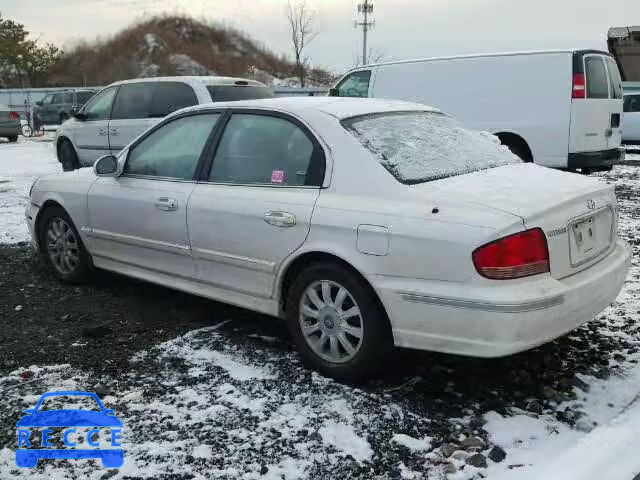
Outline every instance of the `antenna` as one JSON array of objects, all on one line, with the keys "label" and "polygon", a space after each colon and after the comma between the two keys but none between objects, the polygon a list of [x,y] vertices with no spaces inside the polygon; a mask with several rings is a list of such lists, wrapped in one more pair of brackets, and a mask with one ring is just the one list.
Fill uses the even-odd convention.
[{"label": "antenna", "polygon": [[363,29],[363,53],[362,57],[364,66],[368,63],[367,54],[367,41],[368,31],[375,26],[375,21],[371,21],[369,17],[373,14],[374,7],[373,0],[364,0],[363,2],[358,4],[358,14],[363,14],[363,21],[355,21],[355,28],[362,27]]}]

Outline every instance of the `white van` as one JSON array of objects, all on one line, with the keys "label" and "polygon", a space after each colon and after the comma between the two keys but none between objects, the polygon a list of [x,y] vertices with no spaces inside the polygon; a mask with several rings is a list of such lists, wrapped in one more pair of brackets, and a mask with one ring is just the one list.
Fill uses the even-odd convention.
[{"label": "white van", "polygon": [[621,147],[621,120],[623,109],[621,78],[615,61],[608,53],[594,50],[562,50],[487,54],[389,62],[357,68],[347,73],[330,92],[331,96],[368,97],[414,101],[436,107],[455,117],[468,127],[496,134],[510,149],[524,160],[550,167],[585,171],[610,169],[611,165],[625,156]]}]

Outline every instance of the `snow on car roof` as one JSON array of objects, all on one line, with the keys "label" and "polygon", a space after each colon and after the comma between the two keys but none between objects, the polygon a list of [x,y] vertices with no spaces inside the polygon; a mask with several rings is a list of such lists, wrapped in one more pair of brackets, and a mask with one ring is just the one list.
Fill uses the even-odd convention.
[{"label": "snow on car roof", "polygon": [[242,108],[271,109],[283,111],[294,114],[304,114],[304,110],[314,110],[322,112],[342,120],[351,117],[376,113],[404,111],[424,111],[440,113],[440,110],[422,104],[401,101],[366,98],[327,97],[279,97],[267,99],[212,103],[193,106],[179,112],[212,108]]},{"label": "snow on car roof", "polygon": [[119,85],[132,83],[151,82],[168,82],[199,83],[207,85],[233,85],[237,82],[246,82],[247,85],[254,86],[258,86],[267,87],[262,83],[256,81],[243,78],[216,76],[168,76],[166,77],[156,77],[140,78],[124,80],[112,83],[109,86]]}]

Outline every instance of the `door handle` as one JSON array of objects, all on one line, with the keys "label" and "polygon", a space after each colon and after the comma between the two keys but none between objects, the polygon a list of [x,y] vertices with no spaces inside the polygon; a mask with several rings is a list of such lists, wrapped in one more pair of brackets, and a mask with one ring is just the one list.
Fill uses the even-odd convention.
[{"label": "door handle", "polygon": [[110,130],[110,135],[114,135],[115,136],[119,135],[119,129],[113,128],[111,129]]},{"label": "door handle", "polygon": [[106,136],[108,134],[108,130],[106,128],[102,128],[98,130],[98,135],[102,136]]},{"label": "door handle", "polygon": [[174,199],[165,197],[161,197],[156,201],[155,206],[159,209],[165,211],[173,211],[177,210],[178,206],[178,202]]},{"label": "door handle", "polygon": [[613,132],[613,129],[611,128],[607,128],[605,131],[605,137],[609,137],[612,136]]},{"label": "door handle", "polygon": [[265,222],[271,225],[279,227],[292,227],[296,225],[296,219],[294,215],[288,212],[274,211],[270,211],[265,213],[263,218]]}]

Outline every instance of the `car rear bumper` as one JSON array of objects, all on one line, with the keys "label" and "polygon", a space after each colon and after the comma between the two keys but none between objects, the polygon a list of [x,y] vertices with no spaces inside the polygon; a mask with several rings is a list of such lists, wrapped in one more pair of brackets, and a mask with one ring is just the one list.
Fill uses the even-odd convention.
[{"label": "car rear bumper", "polygon": [[585,168],[594,168],[609,167],[625,159],[625,150],[622,148],[615,148],[606,150],[590,152],[569,153],[568,157],[567,166],[570,169]]},{"label": "car rear bumper", "polygon": [[2,121],[0,124],[0,137],[11,137],[19,135],[21,132],[21,126],[19,121]]},{"label": "car rear bumper", "polygon": [[546,275],[511,281],[485,282],[476,286],[467,283],[439,282],[394,277],[370,276],[370,280],[385,306],[392,325],[395,344],[402,347],[481,357],[500,357],[527,350],[548,342],[574,329],[593,318],[614,301],[621,289],[628,272],[631,255],[629,247],[621,240],[617,240],[615,248],[597,264],[572,276],[559,280]]},{"label": "car rear bumper", "polygon": [[27,224],[30,235],[31,240],[30,241],[31,244],[38,253],[39,247],[36,237],[35,224],[39,210],[39,207],[33,203],[29,203],[25,211],[25,220]]}]

